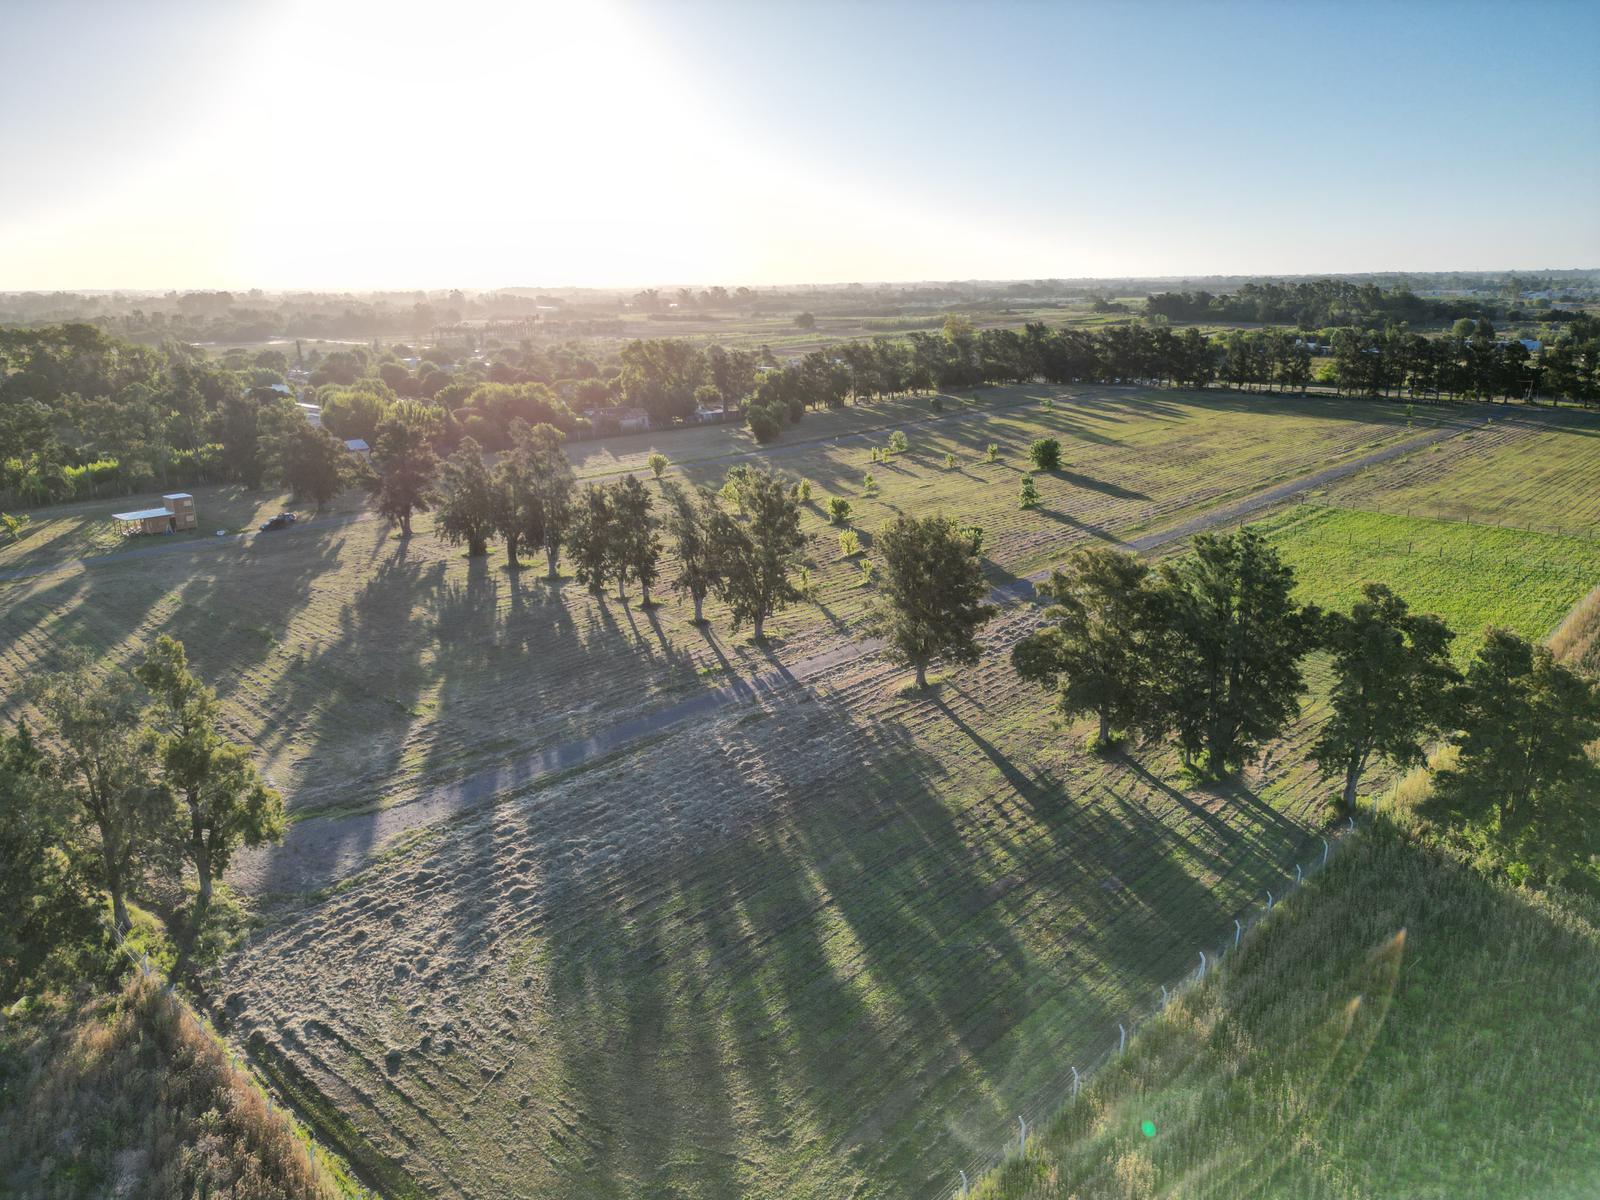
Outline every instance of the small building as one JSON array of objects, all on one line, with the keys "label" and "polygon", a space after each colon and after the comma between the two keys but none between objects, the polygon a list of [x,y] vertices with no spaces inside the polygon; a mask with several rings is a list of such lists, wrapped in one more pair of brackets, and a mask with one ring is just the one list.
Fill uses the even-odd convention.
[{"label": "small building", "polygon": [[112,514],[113,519],[123,526],[124,535],[172,533],[197,529],[197,516],[193,496],[187,493],[175,493],[162,496],[163,507]]},{"label": "small building", "polygon": [[346,451],[362,459],[370,459],[370,447],[364,439],[356,438],[345,440],[344,444]]},{"label": "small building", "polygon": [[321,428],[321,406],[312,403],[302,401],[297,402],[297,406],[304,416],[308,424],[315,428]]},{"label": "small building", "polygon": [[592,418],[600,429],[612,428],[621,433],[645,432],[650,428],[650,419],[642,409],[624,405],[617,405],[597,409],[592,414]]}]

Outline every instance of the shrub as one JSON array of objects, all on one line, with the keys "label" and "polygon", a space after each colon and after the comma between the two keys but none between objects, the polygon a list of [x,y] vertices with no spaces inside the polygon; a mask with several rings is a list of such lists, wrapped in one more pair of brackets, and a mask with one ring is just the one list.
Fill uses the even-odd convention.
[{"label": "shrub", "polygon": [[795,494],[798,501],[803,504],[810,503],[812,498],[812,486],[808,480],[802,480],[795,486]]},{"label": "shrub", "polygon": [[870,559],[861,559],[858,564],[860,571],[858,586],[865,587],[871,585],[876,567]]},{"label": "shrub", "polygon": [[937,412],[942,412],[945,407],[942,397],[935,395],[930,399],[929,404],[932,411]]},{"label": "shrub", "polygon": [[783,424],[783,414],[775,414],[765,408],[758,406],[751,406],[747,412],[747,422],[757,442],[763,444],[776,440],[781,432]]},{"label": "shrub", "polygon": [[839,536],[840,554],[842,558],[850,558],[862,552],[862,547],[858,533],[852,529],[845,529]]},{"label": "shrub", "polygon": [[985,456],[987,462],[994,463],[998,461],[999,453],[999,449],[998,445],[994,443],[990,443],[987,447]]},{"label": "shrub", "polygon": [[834,497],[829,499],[828,508],[830,522],[837,525],[847,525],[851,518],[851,506],[849,501],[841,497]]},{"label": "shrub", "polygon": [[1060,442],[1052,437],[1035,440],[1030,447],[1029,456],[1035,470],[1052,472],[1060,469]]},{"label": "shrub", "polygon": [[1040,500],[1040,495],[1036,487],[1032,474],[1025,474],[1022,478],[1019,500],[1019,508],[1030,509],[1037,506]]},{"label": "shrub", "polygon": [[905,453],[908,449],[908,440],[902,431],[897,430],[891,433],[888,443],[888,453],[893,454]]},{"label": "shrub", "polygon": [[670,464],[670,460],[665,455],[658,452],[650,455],[647,461],[655,479],[660,480],[666,469]]},{"label": "shrub", "polygon": [[878,495],[878,486],[874,477],[870,471],[864,474],[863,483],[863,495],[870,497]]},{"label": "shrub", "polygon": [[944,458],[944,464],[947,469],[952,469],[956,467],[956,459],[954,453],[947,453]]}]

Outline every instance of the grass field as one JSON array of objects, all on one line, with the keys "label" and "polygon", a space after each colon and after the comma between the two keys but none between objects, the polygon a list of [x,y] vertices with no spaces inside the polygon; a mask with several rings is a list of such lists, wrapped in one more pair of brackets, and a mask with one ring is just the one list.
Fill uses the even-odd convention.
[{"label": "grass field", "polygon": [[[828,495],[849,496],[870,558],[872,530],[898,511],[944,511],[985,528],[985,556],[996,583],[1049,564],[1075,542],[1152,527],[1408,432],[1394,406],[1163,393],[1060,393],[1049,411],[1033,400],[1039,389],[1013,389],[987,407],[907,430],[911,450],[890,464],[869,465],[869,449],[887,441],[887,429],[853,441],[809,440],[863,419],[854,411],[817,418],[762,456],[816,489],[807,522],[815,600],[772,621],[773,643],[759,648],[731,632],[716,605],[710,634],[694,628],[676,601],[646,613],[589,595],[569,579],[553,588],[534,570],[509,574],[499,560],[471,562],[432,536],[430,518],[403,544],[379,520],[315,522],[289,533],[242,539],[148,539],[152,545],[88,566],[48,557],[100,546],[102,505],[41,513],[38,531],[0,565],[38,568],[60,560],[61,571],[0,582],[0,718],[22,712],[17,684],[69,642],[125,661],[162,630],[184,639],[197,669],[220,691],[234,731],[254,745],[297,813],[391,805],[476,768],[579,739],[669,701],[826,651],[854,638],[869,597],[821,512]],[[682,460],[749,449],[738,430],[686,430],[683,442],[624,440],[575,448],[583,468],[639,463],[654,443]],[[1044,505],[1023,513],[1015,501],[1028,443],[1047,432],[1064,440],[1066,469],[1039,481]],[[196,493],[202,524],[247,524],[283,502],[220,490]],[[686,465],[691,480],[719,483],[731,459]],[[875,500],[861,496],[861,478],[870,465],[882,488]],[[999,462],[983,461],[990,442],[1001,447]]]},{"label": "grass field", "polygon": [[1356,836],[1324,873],[1280,906],[1209,980],[1180,998],[1013,1162],[973,1190],[980,1200],[1062,1197],[1247,1197],[1316,1200],[1380,1197],[1582,1200],[1600,1187],[1600,1014],[1593,1001],[1600,972],[1600,911],[1585,901],[1515,892],[1382,827]]},{"label": "grass field", "polygon": [[[854,652],[868,595],[821,513],[829,495],[849,497],[864,541],[896,511],[942,511],[984,527],[986,567],[996,584],[1053,564],[1071,545],[1167,527],[1232,499],[1417,434],[1399,406],[1346,400],[1017,387],[931,411],[925,401],[810,416],[773,448],[754,452],[743,430],[715,427],[573,447],[585,476],[637,468],[659,448],[690,481],[714,483],[744,454],[814,485],[806,521],[814,599],[775,620],[767,647],[731,634],[718,608],[710,635],[690,627],[679,603],[645,612],[442,546],[425,516],[408,544],[358,511],[281,536],[192,542],[0,582],[0,668],[7,716],[20,710],[15,685],[71,642],[126,660],[159,630],[184,638],[194,664],[220,691],[235,734],[254,743],[305,829],[351,839],[348,874],[324,893],[272,899],[270,922],[214,980],[232,1039],[311,1094],[430,1194],[446,1196],[885,1197],[931,1193],[988,1158],[1022,1112],[1060,1094],[1067,1060],[1096,1054],[1115,1030],[1317,845],[1330,791],[1303,762],[1319,704],[1234,788],[1192,790],[1164,748],[1106,760],[1084,752],[1084,727],[1063,728],[1006,664],[1008,646],[1038,619],[1031,606],[1012,607],[990,630],[985,660],[948,676],[931,699],[903,695],[904,673]],[[582,767],[437,816],[388,843],[344,815],[436,797],[464,773],[590,736],[721,684],[807,663],[807,679],[688,720]],[[1329,594],[1346,583],[1332,533],[1300,511],[1268,522]],[[1041,509],[1015,506],[1028,443],[1046,434],[1062,439],[1065,469],[1040,479]],[[92,510],[61,514],[53,541],[63,553],[95,534]],[[891,463],[868,464],[896,427],[911,446]],[[882,494],[860,494],[870,468]]]},{"label": "grass field", "polygon": [[1258,524],[1298,574],[1300,597],[1328,608],[1349,609],[1365,580],[1383,581],[1418,610],[1442,615],[1459,634],[1453,653],[1462,663],[1476,651],[1485,625],[1506,627],[1534,641],[1546,640],[1570,609],[1600,582],[1600,540],[1451,521],[1310,505],[1295,507]]},{"label": "grass field", "polygon": [[424,835],[310,910],[257,939],[222,975],[235,1038],[260,1037],[301,1068],[364,1133],[438,1195],[895,1196],[924,1193],[998,1144],[1018,1111],[1059,1090],[1061,1069],[1039,1046],[1097,1047],[1133,1005],[1143,1006],[1182,961],[1311,851],[1326,789],[1280,783],[1270,805],[1254,787],[1223,794],[1185,791],[1170,754],[1110,763],[1083,753],[1084,729],[1062,730],[998,654],[943,684],[934,702],[899,698],[898,674],[875,660],[598,765]]},{"label": "grass field", "polygon": [[1523,412],[1499,413],[1493,426],[1435,446],[1403,461],[1339,484],[1328,497],[1334,502],[1368,510],[1522,527],[1587,537],[1600,536],[1600,430],[1588,415]]}]

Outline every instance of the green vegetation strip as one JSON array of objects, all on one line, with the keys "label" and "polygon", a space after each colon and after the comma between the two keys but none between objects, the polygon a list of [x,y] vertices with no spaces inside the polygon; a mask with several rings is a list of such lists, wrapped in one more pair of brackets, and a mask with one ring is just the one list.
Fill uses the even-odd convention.
[{"label": "green vegetation strip", "polygon": [[1600,546],[1594,540],[1462,522],[1319,506],[1300,506],[1258,524],[1298,575],[1301,599],[1346,611],[1357,597],[1363,580],[1384,580],[1415,609],[1443,616],[1459,634],[1454,656],[1462,663],[1476,650],[1478,635],[1486,625],[1499,625],[1537,642],[1548,636],[1564,615],[1600,581]]},{"label": "green vegetation strip", "polygon": [[1592,1085],[1600,1070],[1600,1017],[1594,1008],[1594,980],[1600,972],[1600,909],[1585,899],[1521,892],[1499,885],[1384,824],[1357,836],[1309,887],[1282,903],[1210,980],[1182,996],[1016,1159],[974,1189],[983,1200],[1078,1196],[1292,1197],[1298,1200],[1356,1196],[1589,1197],[1600,1174],[1600,1095]]}]

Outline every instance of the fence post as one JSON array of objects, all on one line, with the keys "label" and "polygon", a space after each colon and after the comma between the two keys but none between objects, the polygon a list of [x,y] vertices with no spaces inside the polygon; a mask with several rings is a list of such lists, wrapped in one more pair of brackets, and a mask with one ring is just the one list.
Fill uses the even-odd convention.
[{"label": "fence post", "polygon": [[1118,1024],[1119,1032],[1119,1048],[1118,1052],[1119,1056],[1125,1051],[1126,1041],[1126,1028],[1120,1021]]},{"label": "fence post", "polygon": [[1027,1132],[1027,1127],[1025,1121],[1020,1114],[1018,1117],[1019,1125],[1019,1155],[1025,1155],[1025,1147]]},{"label": "fence post", "polygon": [[1162,997],[1162,1006],[1163,1008],[1167,1006],[1169,1000],[1167,987],[1163,984],[1161,987]]},{"label": "fence post", "polygon": [[1202,950],[1199,951],[1200,963],[1199,974],[1202,979],[1205,977],[1207,962],[1205,952]]},{"label": "fence post", "polygon": [[[1240,920],[1236,918],[1234,919],[1235,931],[1234,947],[1238,948],[1242,934],[1242,928]],[[1202,952],[1202,971],[1203,969],[1203,961],[1204,957]]]},{"label": "fence post", "polygon": [[969,1192],[969,1183],[966,1174],[964,1170],[958,1169],[961,1179],[961,1189],[960,1193],[963,1197]]},{"label": "fence post", "polygon": [[1273,907],[1274,902],[1272,893],[1269,888],[1265,893],[1267,898],[1267,910],[1270,911]]},{"label": "fence post", "polygon": [[1073,1079],[1073,1087],[1072,1094],[1075,1098],[1078,1095],[1080,1086],[1080,1078],[1078,1070],[1074,1064],[1071,1068]]},{"label": "fence post", "polygon": [[1326,866],[1329,853],[1329,844],[1326,838],[1322,838],[1323,849],[1323,853],[1321,865]]},{"label": "fence post", "polygon": [[1302,870],[1300,864],[1296,863],[1296,884],[1299,885],[1302,881]]}]

